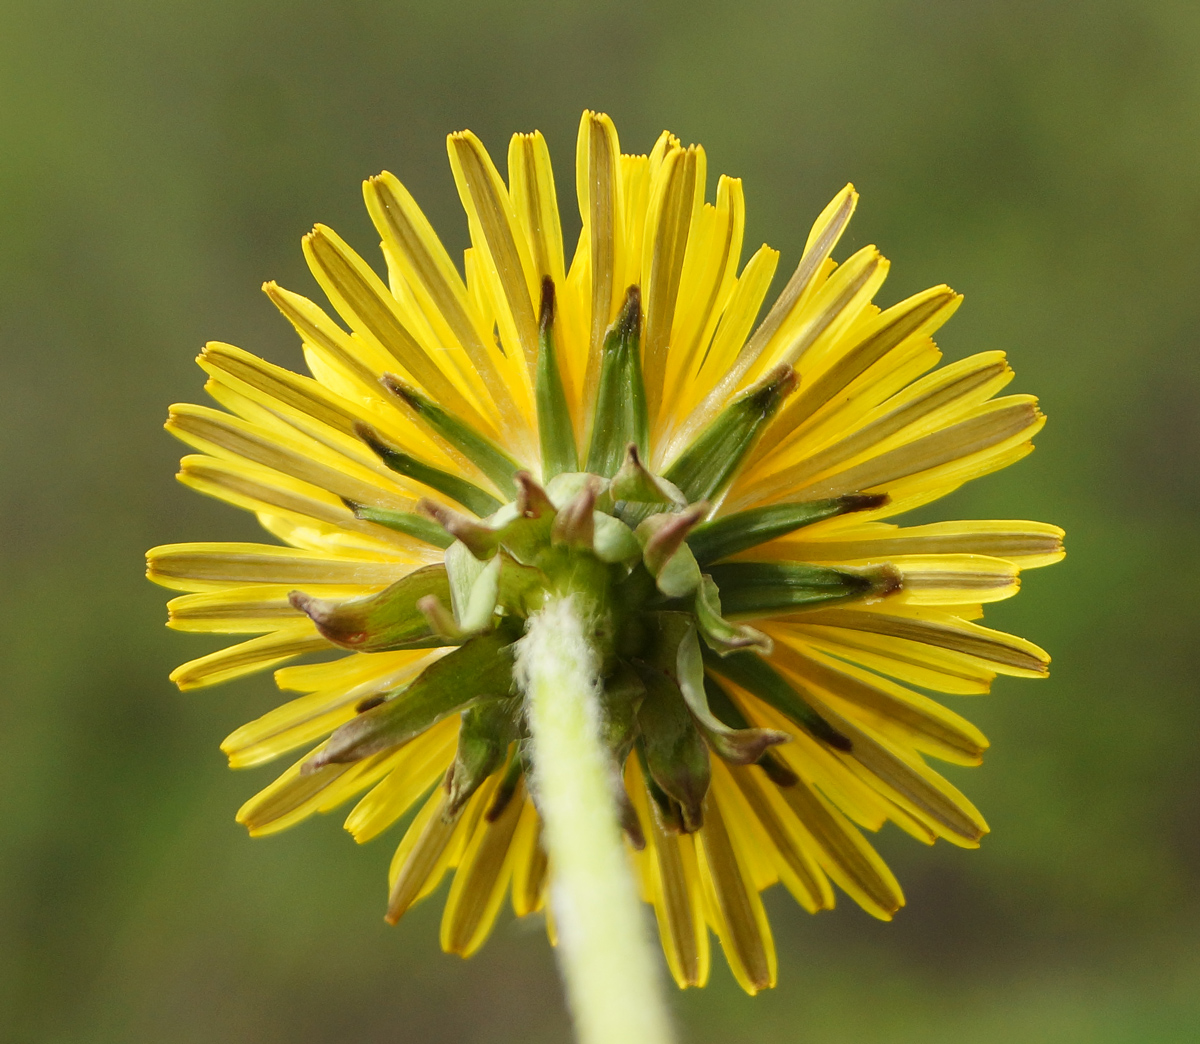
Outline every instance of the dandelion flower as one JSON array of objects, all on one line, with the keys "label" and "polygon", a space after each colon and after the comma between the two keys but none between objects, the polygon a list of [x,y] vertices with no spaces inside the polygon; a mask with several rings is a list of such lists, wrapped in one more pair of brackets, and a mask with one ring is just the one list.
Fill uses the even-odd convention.
[{"label": "dandelion flower", "polygon": [[[289,754],[298,760],[237,813],[253,835],[267,835],[357,798],[344,825],[362,843],[414,811],[391,862],[387,918],[393,922],[452,873],[442,921],[441,946],[465,957],[482,945],[507,895],[518,917],[543,909],[550,877],[539,804],[525,776],[538,768],[513,648],[550,596],[567,592],[588,598],[603,732],[628,852],[643,900],[652,905],[669,969],[681,988],[706,983],[713,931],[738,982],[751,994],[776,982],[776,956],[760,893],[779,882],[810,912],[833,907],[837,889],[885,921],[905,902],[899,884],[863,835],[890,821],[922,842],[975,847],[988,828],[978,810],[928,763],[978,764],[988,743],[978,729],[925,693],[985,693],[996,676],[1044,677],[1049,657],[1031,642],[982,626],[983,604],[1015,595],[1021,571],[1062,557],[1058,528],[1028,521],[955,521],[904,527],[885,521],[1024,457],[1044,420],[1031,395],[1000,395],[1013,373],[995,350],[944,366],[932,337],[961,299],[940,285],[884,309],[873,304],[889,265],[872,245],[837,263],[831,257],[858,201],[848,185],[817,218],[794,273],[758,323],[780,255],[764,244],[743,264],[744,205],[741,181],[723,176],[707,202],[705,152],[664,132],[648,155],[623,155],[610,119],[587,111],[580,124],[575,181],[583,232],[567,259],[547,145],[539,133],[511,139],[507,183],[473,133],[450,135],[449,159],[472,239],[459,268],[408,191],[388,172],[364,183],[366,205],[382,242],[383,275],[322,224],[304,238],[304,256],[340,322],[308,299],[268,282],[265,292],[300,335],[310,376],[300,376],[224,343],[208,343],[198,360],[217,408],[175,405],[166,428],[191,447],[178,478],[190,487],[253,512],[278,543],[183,543],[149,551],[149,578],[183,594],[169,602],[171,628],[251,637],[179,667],[171,678],[186,690],[273,668],[279,690],[300,695],[235,731],[222,745],[233,768],[250,768]],[[311,653],[343,655],[283,667]]]}]

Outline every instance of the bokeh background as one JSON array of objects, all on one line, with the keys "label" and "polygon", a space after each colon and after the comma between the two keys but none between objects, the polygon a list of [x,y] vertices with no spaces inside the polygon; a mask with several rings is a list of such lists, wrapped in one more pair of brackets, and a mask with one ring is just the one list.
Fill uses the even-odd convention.
[{"label": "bokeh background", "polygon": [[687,1042],[1149,1044],[1200,1040],[1200,639],[1196,636],[1200,497],[1200,7],[1190,0],[1058,2],[938,0],[413,3],[396,0],[9,0],[0,5],[0,472],[3,476],[0,605],[0,1040],[59,1044],[565,1041],[570,1031],[542,927],[503,919],[484,952],[466,963],[437,949],[438,902],[421,906],[395,930],[383,925],[384,873],[396,835],[357,849],[332,816],[266,840],[248,841],[232,813],[272,772],[229,773],[217,742],[274,701],[269,677],[180,695],[165,675],[209,645],[163,628],[165,594],[142,580],[141,551],[166,540],[255,538],[253,522],[172,482],[179,448],[159,429],[168,403],[201,396],[195,350],[217,338],[297,366],[298,343],[257,288],[266,277],[315,296],[298,238],[320,219],[374,257],[359,179],[386,167],[406,181],[454,250],[467,241],[443,146],[445,133],[469,125],[501,157],[511,132],[539,128],[548,135],[566,211],[573,211],[574,132],[585,105],[612,113],[627,151],[645,151],[664,126],[708,148],[709,170],[745,178],[749,248],[769,240],[790,273],[812,217],[848,179],[864,196],[840,255],[875,241],[895,262],[884,303],[945,280],[968,296],[939,339],[949,358],[1001,347],[1051,418],[1032,458],[955,495],[947,514],[1050,519],[1068,528],[1070,557],[1055,569],[1029,574],[1021,598],[993,607],[989,620],[1038,640],[1056,656],[1050,681],[999,680],[992,695],[957,700],[994,741],[985,767],[948,773],[985,809],[994,831],[978,853],[923,847],[887,828],[878,840],[906,887],[910,904],[891,926],[874,922],[848,902],[815,919],[771,892],[781,986],[756,1000],[742,995],[717,957],[710,987],[674,998]]}]

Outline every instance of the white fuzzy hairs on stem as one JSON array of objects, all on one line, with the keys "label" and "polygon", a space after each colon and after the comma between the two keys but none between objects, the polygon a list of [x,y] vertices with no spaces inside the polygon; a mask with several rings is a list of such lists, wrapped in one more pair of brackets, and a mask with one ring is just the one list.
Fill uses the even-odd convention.
[{"label": "white fuzzy hairs on stem", "polygon": [[664,979],[637,892],[621,834],[608,755],[602,743],[599,660],[589,638],[580,598],[560,595],[529,619],[526,635],[517,643],[515,675],[522,692],[533,745],[533,794],[543,822],[543,837],[551,872],[550,899],[559,939],[558,955],[580,1044],[671,1044],[674,1039],[664,997]]}]

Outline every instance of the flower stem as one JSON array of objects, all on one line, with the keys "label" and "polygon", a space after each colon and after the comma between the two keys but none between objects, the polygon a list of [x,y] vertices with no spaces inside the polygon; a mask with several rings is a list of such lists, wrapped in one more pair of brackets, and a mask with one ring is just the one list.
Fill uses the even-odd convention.
[{"label": "flower stem", "polygon": [[609,756],[602,745],[598,662],[578,596],[552,598],[543,610],[531,617],[517,654],[517,676],[523,688],[534,753],[534,793],[544,826],[543,836],[551,869],[551,903],[559,938],[558,952],[579,1044],[669,1044],[674,1039],[663,993],[663,978],[654,953],[619,828]]}]

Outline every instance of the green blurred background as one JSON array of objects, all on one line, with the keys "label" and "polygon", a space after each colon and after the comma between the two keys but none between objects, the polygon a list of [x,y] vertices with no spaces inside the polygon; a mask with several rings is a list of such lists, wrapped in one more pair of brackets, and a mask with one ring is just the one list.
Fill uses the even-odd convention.
[{"label": "green blurred background", "polygon": [[1200,502],[1200,265],[1200,7],[1191,0],[990,3],[985,0],[412,4],[394,0],[8,0],[0,6],[0,429],[3,433],[0,820],[0,1038],[7,1042],[526,1042],[568,1038],[554,962],[540,927],[503,918],[485,951],[466,963],[438,950],[436,902],[391,929],[381,921],[391,837],[358,850],[332,816],[264,841],[248,841],[232,813],[272,772],[229,773],[216,744],[275,700],[268,677],[181,696],[165,675],[215,643],[163,630],[165,593],[142,580],[141,551],[162,541],[255,537],[253,520],[182,490],[171,478],[181,448],[159,430],[168,403],[201,397],[193,356],[205,339],[222,339],[295,366],[299,345],[258,289],[266,277],[315,296],[298,239],[318,219],[375,257],[358,182],[385,167],[407,183],[455,251],[467,236],[443,150],[445,133],[469,125],[500,158],[511,132],[539,128],[548,136],[572,230],[574,132],[585,105],[611,113],[626,151],[645,151],[664,126],[708,148],[709,170],[745,178],[749,249],[767,239],[792,267],[813,215],[849,179],[863,199],[840,253],[876,241],[895,264],[884,303],[944,280],[968,296],[940,338],[949,358],[1001,347],[1051,418],[1033,458],[958,494],[936,514],[1049,519],[1068,528],[1070,557],[988,615],[1054,652],[1049,682],[999,681],[991,697],[952,698],[994,741],[985,767],[947,773],[981,804],[994,830],[979,852],[923,848],[890,828],[878,839],[910,896],[897,922],[879,925],[848,903],[815,919],[772,891],[781,985],[759,999],[744,998],[718,958],[709,988],[674,998],[687,1041],[886,1044],[945,1041],[1146,1044],[1200,1040],[1200,794],[1196,523]]}]

